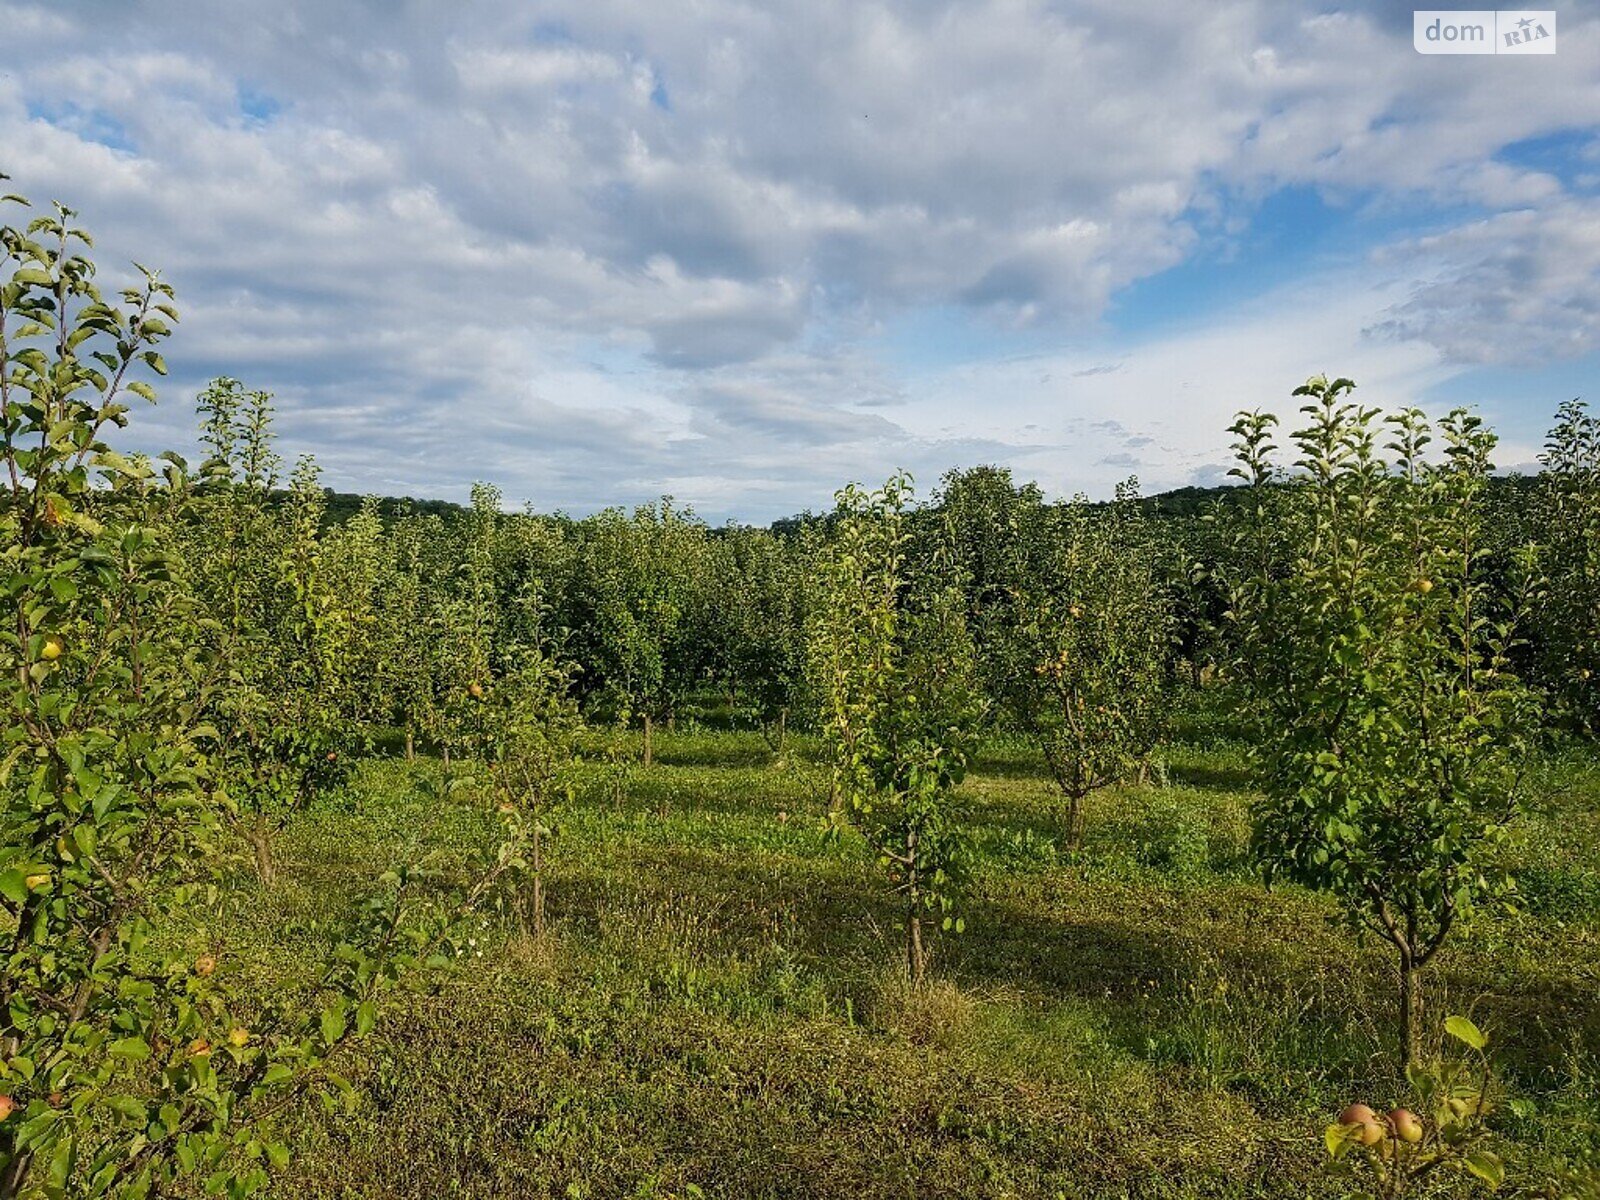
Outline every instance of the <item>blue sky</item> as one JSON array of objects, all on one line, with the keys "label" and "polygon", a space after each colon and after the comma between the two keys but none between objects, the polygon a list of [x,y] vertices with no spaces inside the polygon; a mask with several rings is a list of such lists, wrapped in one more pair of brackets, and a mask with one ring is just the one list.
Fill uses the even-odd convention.
[{"label": "blue sky", "polygon": [[1502,433],[1501,465],[1531,466],[1557,403],[1591,391],[1600,357],[1600,13],[1590,4],[1558,8],[1558,53],[1539,57],[1418,56],[1408,7],[1234,0],[1187,6],[1119,0],[706,0],[690,8],[636,1],[222,5],[185,0],[0,1],[0,169],[38,203],[57,197],[80,209],[111,279],[133,258],[162,267],[184,312],[160,406],[138,416],[130,437],[140,447],[193,446],[193,393],[222,372],[277,395],[284,451],[314,453],[340,489],[463,498],[476,478],[498,483],[511,502],[582,512],[670,493],[712,518],[763,519],[828,504],[836,486],[909,467],[926,491],[950,466],[1002,462],[1056,494],[1103,493],[1131,473],[1150,491],[1222,478],[1235,409],[1291,406],[1290,390],[1317,370],[1354,376],[1371,404],[1479,405]]}]

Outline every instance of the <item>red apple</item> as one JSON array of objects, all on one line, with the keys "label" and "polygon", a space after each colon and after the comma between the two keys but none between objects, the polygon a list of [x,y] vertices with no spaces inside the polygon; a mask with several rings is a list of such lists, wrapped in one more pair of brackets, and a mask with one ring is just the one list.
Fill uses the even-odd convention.
[{"label": "red apple", "polygon": [[1390,1128],[1400,1140],[1413,1144],[1421,1141],[1424,1133],[1423,1127],[1418,1117],[1409,1110],[1401,1108],[1391,1111],[1388,1115],[1387,1120]]},{"label": "red apple", "polygon": [[1340,1114],[1339,1123],[1344,1126],[1353,1126],[1358,1128],[1357,1140],[1364,1146],[1373,1146],[1384,1138],[1384,1130],[1373,1109],[1364,1104],[1356,1103],[1349,1106]]}]

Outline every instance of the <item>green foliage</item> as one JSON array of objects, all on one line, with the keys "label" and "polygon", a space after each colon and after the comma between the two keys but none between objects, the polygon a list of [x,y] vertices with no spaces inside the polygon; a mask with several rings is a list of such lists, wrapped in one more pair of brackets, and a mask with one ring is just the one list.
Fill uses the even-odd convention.
[{"label": "green foliage", "polygon": [[[217,732],[216,771],[264,881],[274,876],[272,843],[284,824],[321,792],[337,786],[347,766],[359,687],[351,650],[369,634],[373,584],[364,565],[340,578],[329,570],[322,526],[324,498],[313,461],[297,463],[285,498],[272,503],[278,460],[272,449],[272,398],[263,392],[245,392],[238,380],[219,378],[201,394],[202,440],[210,452],[181,532],[184,563],[201,608],[196,621],[222,685],[209,691],[207,714]],[[339,531],[342,543],[373,542],[370,519]]]},{"label": "green foliage", "polygon": [[641,506],[630,515],[614,508],[581,523],[572,584],[574,602],[569,607],[573,648],[591,672],[581,682],[590,693],[610,703],[623,722],[639,715],[644,721],[644,761],[651,765],[653,723],[671,716],[678,701],[699,678],[704,631],[688,618],[696,607],[698,588],[703,584],[706,530],[691,514],[674,509],[669,498],[654,506]]},{"label": "green foliage", "polygon": [[1295,434],[1297,474],[1281,478],[1273,467],[1270,415],[1243,416],[1235,426],[1241,474],[1255,495],[1255,526],[1238,556],[1251,572],[1237,581],[1232,614],[1238,624],[1238,674],[1257,720],[1256,743],[1267,796],[1257,815],[1255,848],[1269,880],[1281,877],[1338,894],[1350,923],[1391,943],[1399,959],[1404,1044],[1408,1061],[1416,1049],[1421,993],[1416,976],[1479,902],[1508,894],[1509,882],[1492,853],[1517,811],[1518,775],[1530,715],[1528,697],[1510,670],[1510,657],[1536,587],[1525,556],[1498,566],[1513,590],[1496,588],[1483,546],[1482,500],[1494,439],[1477,418],[1457,410],[1438,424],[1444,453],[1432,461],[1422,457],[1432,431],[1420,412],[1408,411],[1384,418],[1345,399],[1354,384],[1317,377],[1295,393],[1307,397],[1307,425]]},{"label": "green foliage", "polygon": [[909,478],[899,474],[872,494],[852,485],[838,493],[838,524],[821,567],[822,601],[812,629],[813,668],[822,702],[823,732],[831,758],[835,793],[905,899],[908,971],[920,983],[927,965],[921,925],[925,912],[937,915],[944,929],[962,930],[965,921],[956,914],[955,896],[965,864],[965,842],[952,792],[964,775],[982,708],[960,590],[944,581],[940,565],[909,561],[906,510],[912,496]]},{"label": "green foliage", "polygon": [[932,534],[953,565],[955,579],[965,595],[967,621],[972,634],[979,674],[992,719],[1001,720],[1027,712],[1031,672],[1036,662],[1027,632],[1038,593],[1046,588],[1054,563],[1054,512],[1045,507],[1041,491],[1035,484],[1017,485],[1008,470],[989,465],[945,474],[936,497],[938,520]]},{"label": "green foliage", "polygon": [[701,636],[705,645],[715,647],[710,672],[724,683],[735,707],[752,715],[775,753],[782,753],[790,714],[803,698],[807,675],[807,623],[816,602],[813,566],[818,550],[814,534],[808,531],[784,540],[764,531],[733,528],[709,543],[709,587],[702,588]]},{"label": "green foliage", "polygon": [[[0,640],[0,700],[6,728],[0,765],[0,936],[6,945],[0,988],[0,1198],[168,1195],[190,1176],[215,1195],[246,1196],[287,1160],[287,1148],[270,1136],[271,1116],[299,1093],[350,1094],[330,1060],[344,1041],[370,1032],[382,992],[445,945],[454,911],[447,902],[412,906],[414,869],[388,873],[376,894],[310,964],[318,974],[304,991],[251,1002],[204,932],[234,901],[224,855],[238,794],[306,764],[249,757],[264,744],[254,653],[271,654],[278,629],[307,656],[279,684],[291,693],[318,687],[337,657],[319,638],[327,593],[318,589],[315,479],[301,475],[284,541],[258,555],[248,532],[271,469],[264,449],[265,403],[224,380],[208,394],[207,437],[215,453],[197,485],[174,456],[159,475],[149,462],[116,453],[105,437],[127,421],[122,392],[154,397],[137,372],[165,370],[155,349],[177,319],[170,288],[150,271],[113,306],[103,299],[69,211],[58,206],[51,215],[0,231],[9,279],[0,289],[0,406],[4,419],[4,627]],[[275,579],[287,598],[278,627],[260,622],[260,580]],[[213,532],[216,562],[193,564],[186,553],[198,527]]]},{"label": "green foliage", "polygon": [[505,878],[498,897],[523,928],[542,938],[545,926],[544,883],[546,841],[553,834],[554,806],[570,787],[569,770],[575,758],[579,720],[576,707],[568,695],[569,672],[541,651],[532,648],[475,702],[474,735],[468,747],[484,772],[505,830],[500,863]]},{"label": "green foliage", "polygon": [[1132,828],[1137,856],[1145,865],[1180,876],[1195,877],[1206,871],[1209,861],[1209,842],[1208,827],[1203,815],[1184,802],[1183,798],[1169,791],[1162,790],[1153,794],[1142,817]]},{"label": "green foliage", "polygon": [[1068,802],[1066,841],[1071,848],[1082,844],[1085,797],[1144,766],[1160,735],[1165,661],[1170,640],[1171,610],[1159,582],[1156,551],[1137,501],[1136,484],[1119,485],[1116,502],[1094,509],[1081,497],[1064,510],[1052,530],[1053,554],[1046,569],[1029,582],[1020,634],[1026,667],[1013,689],[1018,720],[1036,741],[1054,780]]},{"label": "green foliage", "polygon": [[1541,568],[1549,581],[1533,613],[1534,670],[1562,714],[1591,735],[1600,733],[1600,420],[1579,400],[1562,405],[1547,440],[1533,508],[1536,528],[1530,532],[1542,543]]}]

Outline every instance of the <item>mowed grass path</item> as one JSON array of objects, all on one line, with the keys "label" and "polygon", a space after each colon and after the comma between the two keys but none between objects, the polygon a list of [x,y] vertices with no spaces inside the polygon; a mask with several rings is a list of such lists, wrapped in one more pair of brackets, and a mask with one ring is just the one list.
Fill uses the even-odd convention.
[{"label": "mowed grass path", "polygon": [[[559,813],[548,873],[551,932],[536,946],[487,917],[455,967],[398,1000],[376,1033],[343,1064],[364,1099],[353,1115],[307,1110],[292,1119],[296,1159],[274,1190],[283,1197],[1298,1197],[1342,1194],[1321,1172],[1321,1127],[1352,1097],[1386,1105],[1403,1097],[1394,1069],[1390,962],[1380,947],[1354,943],[1327,897],[1261,886],[1245,856],[1250,798],[1243,754],[1220,738],[1181,744],[1167,752],[1165,778],[1093,798],[1086,847],[1071,858],[1056,852],[1057,797],[1022,746],[997,746],[963,787],[982,860],[972,880],[965,935],[938,940],[935,984],[915,994],[900,981],[899,910],[859,843],[822,837],[826,779],[799,743],[779,763],[753,733],[663,734],[657,766],[619,778],[597,752],[574,802]],[[1510,1093],[1535,1101],[1533,1117],[1496,1116],[1514,1187],[1537,1187],[1556,1163],[1600,1150],[1600,768],[1572,755],[1539,770],[1537,807],[1513,847],[1529,909],[1482,919],[1448,949],[1432,979],[1435,1017],[1467,1009],[1495,1036]],[[485,806],[436,800],[415,781],[440,776],[438,763],[364,763],[346,797],[304,816],[284,839],[280,885],[251,899],[225,937],[231,959],[265,988],[293,978],[296,939],[410,852],[432,850],[447,871],[492,844],[496,825]]]}]

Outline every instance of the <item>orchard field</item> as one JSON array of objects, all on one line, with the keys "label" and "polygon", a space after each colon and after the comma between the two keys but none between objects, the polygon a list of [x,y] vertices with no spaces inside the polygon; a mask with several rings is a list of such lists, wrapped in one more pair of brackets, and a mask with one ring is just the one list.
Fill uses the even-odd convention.
[{"label": "orchard field", "polygon": [[151,271],[106,294],[72,212],[8,199],[0,309],[5,602],[0,771],[0,1200],[92,1196],[1021,1197],[1597,1195],[1600,1103],[1600,421],[1578,400],[1558,406],[1537,476],[1498,475],[1494,435],[1476,415],[1370,407],[1347,378],[1311,377],[1278,414],[1242,412],[1232,427],[1238,485],[1191,497],[1050,498],[996,466],[953,470],[919,497],[909,477],[842,486],[830,513],[714,529],[672,501],[582,516],[513,510],[485,483],[467,508],[373,498],[336,510],[313,459],[279,460],[271,396],[223,376],[196,397],[200,458],[135,453],[130,410],[152,400],[180,314],[171,288]]},{"label": "orchard field", "polygon": [[[916,992],[896,969],[897,912],[855,839],[821,842],[827,796],[806,744],[779,765],[758,735],[704,728],[663,736],[650,774],[636,773],[620,806],[602,772],[590,771],[563,820],[549,877],[552,928],[541,946],[486,925],[434,988],[400,1002],[348,1066],[362,1106],[336,1121],[308,1109],[291,1122],[297,1151],[278,1193],[338,1196],[1133,1196],[1345,1196],[1346,1182],[1325,1177],[1322,1129],[1350,1096],[1406,1095],[1391,1054],[1392,966],[1375,945],[1354,953],[1328,900],[1293,887],[1264,892],[1247,856],[1250,793],[1243,754],[1199,697],[1167,755],[1166,781],[1097,793],[1081,853],[1059,854],[1054,786],[1021,746],[992,745],[964,784],[984,862],[971,886],[967,933],[940,944],[932,985]],[[1528,898],[1522,913],[1488,920],[1435,979],[1440,1005],[1468,1010],[1499,1041],[1506,1094],[1536,1107],[1498,1121],[1514,1188],[1533,1194],[1595,1146],[1600,1034],[1600,772],[1581,754],[1541,766],[1535,804],[1513,855]],[[380,758],[364,764],[339,802],[308,817],[287,841],[279,887],[223,937],[263,984],[286,972],[286,929],[338,910],[351,886],[422,842],[463,863],[496,837],[497,824],[468,807],[436,807],[416,782],[438,772]]]}]

